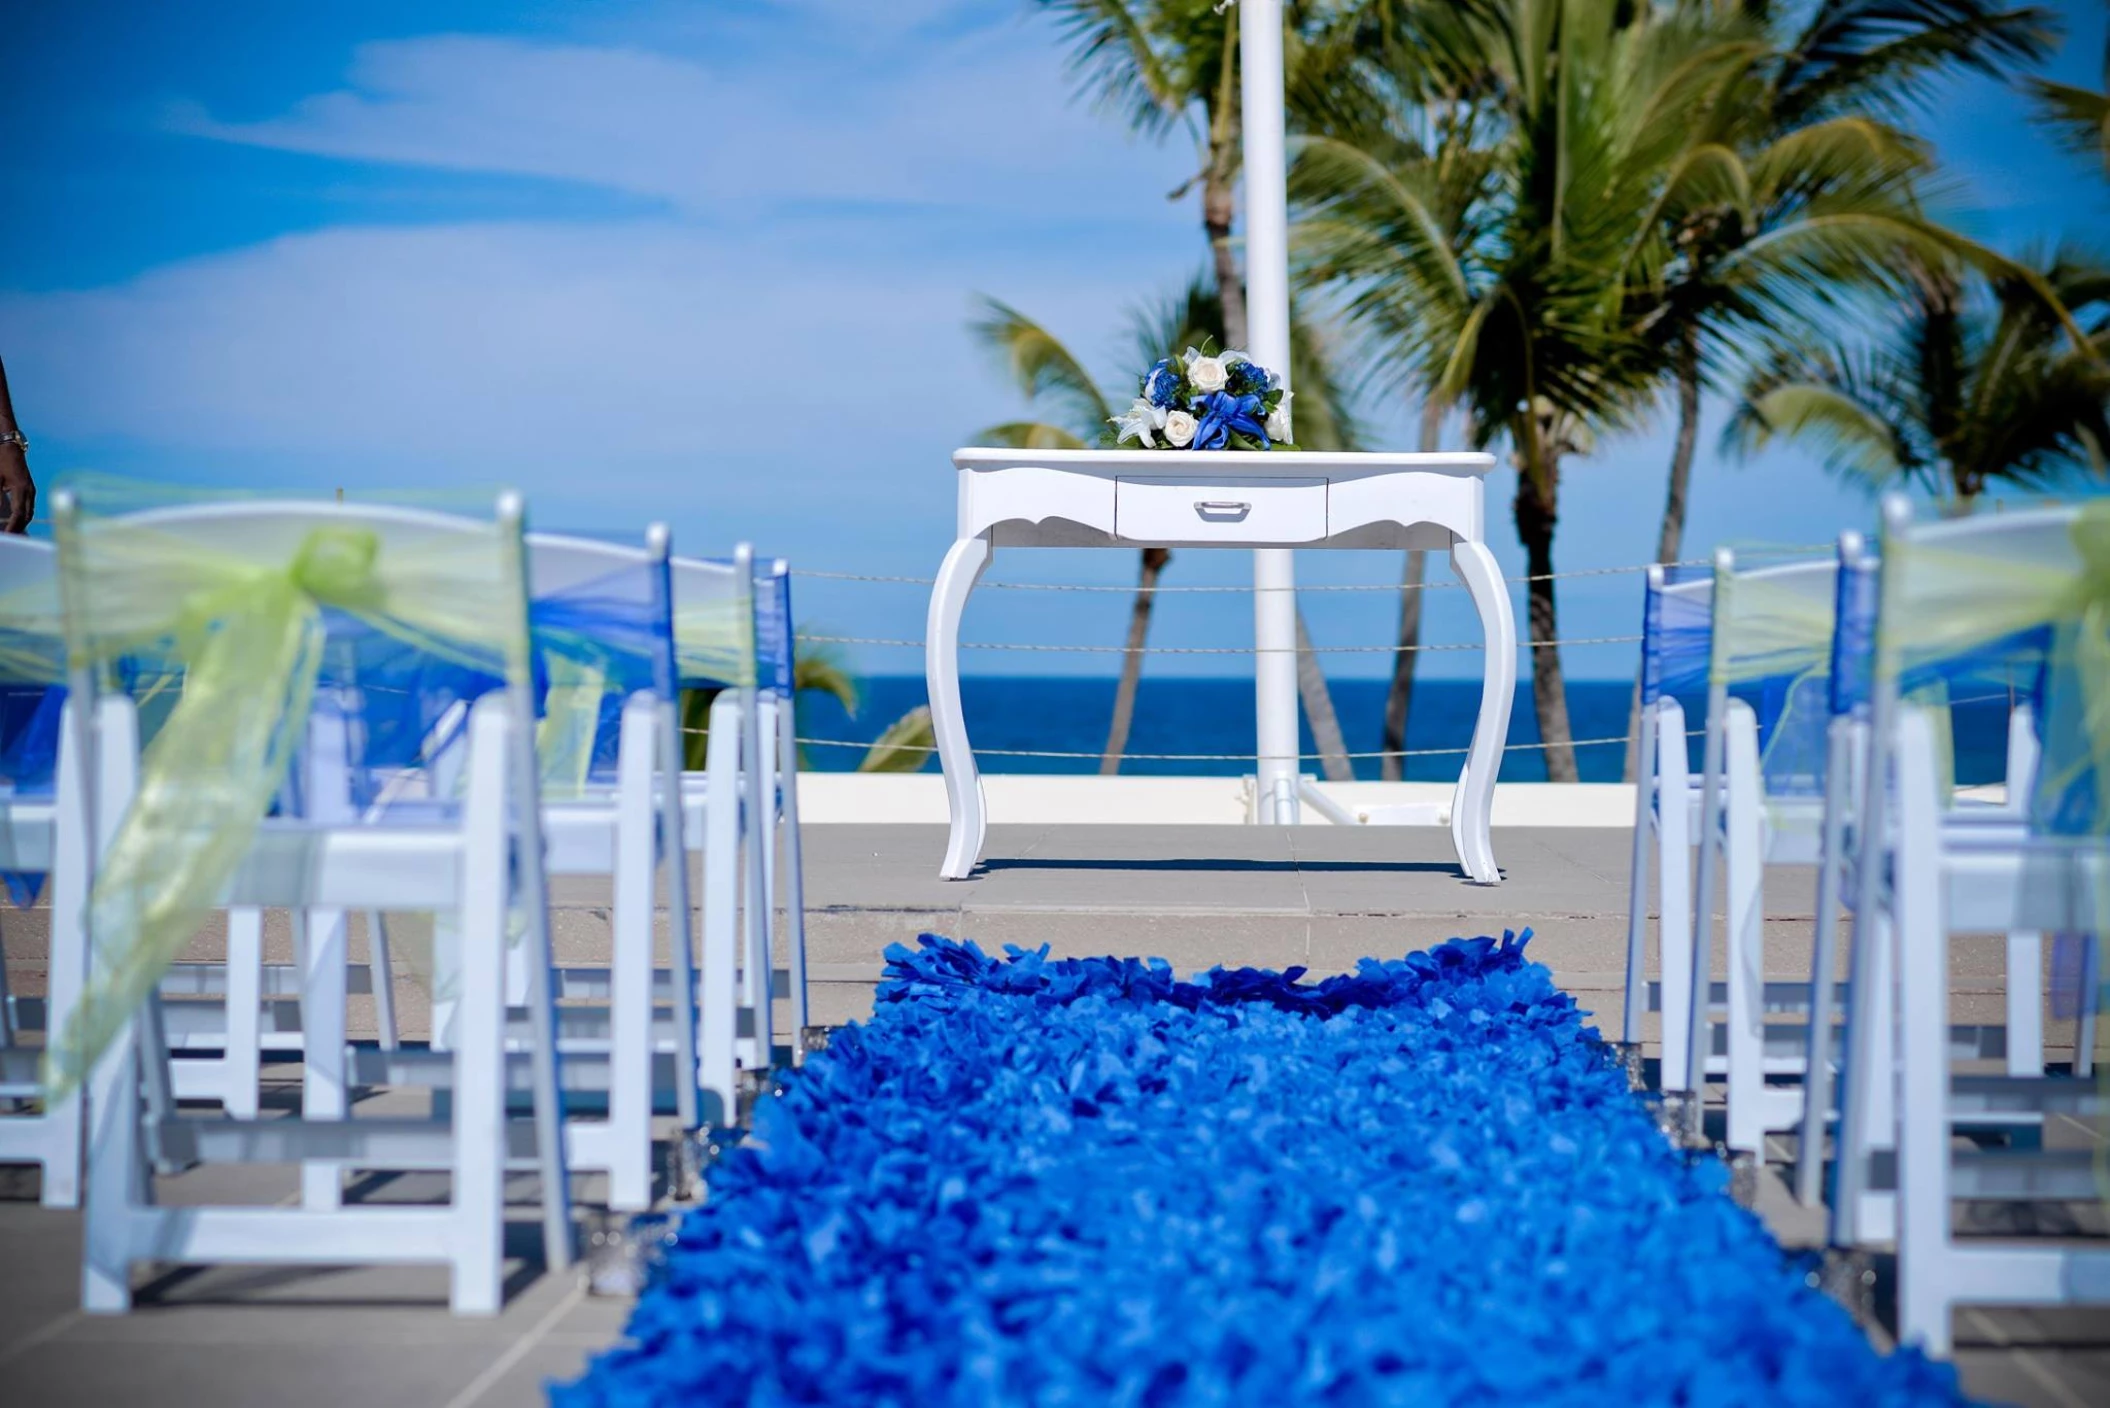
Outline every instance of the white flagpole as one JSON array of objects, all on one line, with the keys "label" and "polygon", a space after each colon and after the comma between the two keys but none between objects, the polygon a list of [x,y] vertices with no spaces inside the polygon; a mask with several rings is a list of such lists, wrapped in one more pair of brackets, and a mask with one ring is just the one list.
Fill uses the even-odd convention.
[{"label": "white flagpole", "polygon": [[[1282,0],[1239,0],[1248,347],[1242,350],[1288,383],[1290,359]],[[1293,552],[1287,549],[1261,549],[1254,552],[1258,821],[1294,825],[1299,819],[1298,706]]]}]

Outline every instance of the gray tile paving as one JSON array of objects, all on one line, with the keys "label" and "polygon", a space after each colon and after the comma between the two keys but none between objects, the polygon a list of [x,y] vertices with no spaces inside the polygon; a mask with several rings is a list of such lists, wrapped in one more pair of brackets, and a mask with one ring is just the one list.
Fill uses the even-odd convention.
[{"label": "gray tile paving", "polygon": [[[1607,1026],[1616,1020],[1624,964],[1628,836],[1613,830],[1502,829],[1494,840],[1508,878],[1500,888],[1469,885],[1456,870],[1446,833],[1433,829],[993,826],[986,863],[962,883],[936,879],[945,830],[938,826],[809,826],[806,835],[814,1016],[830,1025],[868,1014],[885,947],[925,931],[1079,953],[1163,955],[1184,971],[1222,963],[1346,970],[1361,956],[1398,954],[1458,934],[1534,926],[1533,952]],[[543,1274],[524,1186],[504,1314],[490,1321],[457,1320],[445,1313],[445,1279],[437,1270],[224,1268],[143,1278],[141,1307],[128,1318],[85,1317],[74,1310],[79,1261],[79,1219],[34,1206],[35,1177],[0,1169],[0,1402],[68,1408],[76,1404],[429,1404],[455,1408],[541,1403],[546,1381],[576,1374],[590,1353],[616,1339],[627,1307]],[[1972,1310],[1959,1317],[1957,1362],[1969,1390],[1989,1400],[2064,1408],[2110,1402],[2110,1314]],[[1806,973],[1813,882],[1806,871],[1768,876],[1767,970],[1785,977]],[[572,961],[606,961],[608,896],[604,883],[557,881],[559,950]],[[2005,961],[1997,940],[1959,943],[1951,983],[1959,1021],[1999,1014]],[[163,1183],[169,1201],[277,1200],[295,1187],[290,1169],[196,1173]],[[45,957],[42,913],[0,915],[10,983],[16,992],[41,992]],[[1775,1169],[1760,1177],[1754,1204],[1788,1246],[1821,1243],[1821,1221],[1795,1204]],[[435,1190],[409,1177],[365,1188],[374,1200],[415,1200]],[[422,1034],[424,996],[408,983],[398,991],[412,1037]],[[274,959],[291,957],[275,916],[266,937]],[[192,946],[197,957],[214,955],[221,936],[209,929]],[[2070,1024],[2052,1024],[2053,1058],[2071,1043]]]}]

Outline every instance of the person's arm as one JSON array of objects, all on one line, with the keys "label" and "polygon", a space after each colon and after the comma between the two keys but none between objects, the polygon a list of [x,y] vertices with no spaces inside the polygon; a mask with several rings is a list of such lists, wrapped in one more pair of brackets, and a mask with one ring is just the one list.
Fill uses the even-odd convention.
[{"label": "person's arm", "polygon": [[26,453],[27,443],[17,424],[7,385],[4,362],[0,362],[0,488],[9,496],[4,532],[20,534],[26,530],[34,516],[35,486],[29,470]]}]

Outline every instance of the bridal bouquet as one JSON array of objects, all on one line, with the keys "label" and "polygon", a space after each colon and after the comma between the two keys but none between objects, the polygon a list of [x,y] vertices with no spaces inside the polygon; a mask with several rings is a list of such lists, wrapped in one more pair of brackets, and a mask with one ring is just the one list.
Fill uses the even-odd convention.
[{"label": "bridal bouquet", "polygon": [[1213,355],[1189,346],[1183,355],[1158,361],[1142,378],[1139,396],[1128,411],[1111,419],[1118,431],[1117,446],[1133,438],[1145,449],[1254,450],[1293,448],[1289,404],[1292,393],[1280,385],[1280,378],[1235,350]]}]

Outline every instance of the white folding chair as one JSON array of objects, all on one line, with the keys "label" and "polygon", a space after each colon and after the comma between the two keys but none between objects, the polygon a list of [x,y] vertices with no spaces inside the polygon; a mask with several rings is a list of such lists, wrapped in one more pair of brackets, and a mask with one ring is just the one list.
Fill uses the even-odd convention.
[{"label": "white folding chair", "polygon": [[[531,638],[549,683],[538,752],[548,873],[613,879],[611,963],[562,966],[555,971],[565,1095],[603,1102],[589,1114],[576,1098],[564,1130],[571,1169],[609,1174],[608,1206],[638,1212],[652,1203],[652,1114],[671,1110],[686,1128],[698,1127],[696,1064],[697,1037],[687,867],[668,865],[671,971],[657,971],[652,953],[656,874],[662,859],[683,855],[679,728],[675,699],[667,530],[655,524],[642,548],[553,534],[528,534]],[[421,1052],[400,1051],[390,1011],[377,1011],[378,1043],[352,1051],[357,1082],[415,1086],[448,1079],[449,1066]],[[379,1008],[394,984],[386,917],[368,912],[373,992]],[[238,948],[231,941],[228,989],[276,986],[268,969],[259,985],[254,941]],[[438,974],[433,1019],[435,1042],[443,1049],[452,1024],[459,973]],[[260,1056],[254,1028],[239,1033],[191,1031],[193,1038],[224,1038],[230,1064],[245,1053],[252,1072]],[[620,701],[612,772],[596,754],[609,732],[601,713],[604,699]],[[507,1002],[524,1004],[527,973],[516,948],[508,965]],[[342,779],[310,782],[310,801],[327,792],[353,806]],[[211,974],[186,971],[163,982],[165,995],[178,977],[191,989],[209,985]],[[274,1022],[274,1036],[300,1043],[297,1019]]]},{"label": "white folding chair", "polygon": [[[1899,1339],[1941,1357],[1951,1346],[1951,1312],[1957,1304],[2110,1303],[2110,1249],[1976,1237],[1961,1243],[1954,1234],[1954,1199],[2093,1199],[2099,1195],[2092,1153],[2022,1140],[2007,1148],[1958,1148],[1957,1133],[1970,1125],[2032,1123],[2052,1110],[2101,1117],[2109,1103],[2091,1078],[1953,1073],[1957,1044],[1949,1019],[1949,936],[1958,932],[2101,932],[2110,925],[2110,813],[2096,799],[2078,823],[2064,810],[2067,793],[2100,785],[2089,770],[2068,767],[2099,749],[2084,714],[2103,684],[2074,663],[2077,656],[2108,650],[2102,582],[2110,575],[2110,518],[2088,509],[2053,509],[1915,526],[1903,498],[1887,500],[1861,847],[1840,1198],[1877,1183],[1871,1140],[1850,1128],[1868,1122],[1873,1090],[1895,1083]],[[1937,710],[1907,701],[1913,672],[1977,652],[2048,648],[2044,704],[2037,717],[2045,756],[2027,824],[1945,826],[1946,729]],[[1894,1027],[1874,1001],[1890,984],[1886,963],[1897,976]]]},{"label": "white folding chair", "polygon": [[[1847,532],[1839,538],[1837,603],[1829,685],[1831,718],[1827,728],[1824,815],[1821,837],[1801,1116],[1795,1183],[1798,1199],[1811,1207],[1823,1202],[1827,1134],[1838,1114],[1833,1078],[1840,1058],[1833,1027],[1852,983],[1835,984],[1841,914],[1845,905],[1862,807],[1869,735],[1879,559],[1858,532]],[[2003,1047],[2010,1075],[2038,1074],[2043,1070],[2043,992],[2040,973],[2041,935],[2017,930],[2006,938],[2005,1026],[1958,1026],[1951,1041],[1967,1052]],[[2023,702],[2010,713],[2005,771],[2007,797],[1997,804],[1957,800],[1942,813],[1941,824],[1948,833],[2019,827],[2036,774],[2036,736],[2029,706]],[[1893,1235],[1891,1195],[1887,1192],[1832,1201],[1834,1242],[1844,1246]],[[1871,1115],[1862,1125],[1888,1151],[1893,1118],[1887,1082],[1870,1087]],[[1881,1027],[1890,1022],[1891,1002],[1886,983],[1870,996]]]},{"label": "white folding chair", "polygon": [[[69,1017],[86,971],[80,920],[88,864],[80,750],[74,708],[64,701],[64,660],[54,551],[50,543],[18,536],[0,536],[0,690],[6,691],[16,737],[8,748],[0,790],[0,871],[50,876],[51,898],[48,979],[42,1000],[12,995],[0,961],[0,1163],[29,1163],[42,1169],[41,1202],[48,1207],[72,1208],[79,1204],[83,1114],[77,1091],[47,1099],[39,1073],[42,1047],[21,1039]],[[49,726],[54,711],[59,718],[55,736]]]},{"label": "white folding chair", "polygon": [[[108,1043],[73,1052],[89,1064],[90,1140],[82,1304],[91,1311],[127,1310],[134,1262],[435,1263],[449,1267],[457,1313],[496,1314],[502,1297],[504,1173],[516,1168],[540,1174],[546,1262],[560,1270],[572,1257],[568,1178],[559,1126],[558,1065],[533,737],[520,501],[502,497],[494,524],[406,510],[271,501],[187,506],[92,519],[67,492],[55,501],[74,700],[93,726],[90,821],[102,863],[88,921],[94,989],[115,1002],[129,971],[147,984],[137,1007],[118,1011]],[[175,886],[219,881],[197,854],[167,857],[132,834],[174,796],[159,751],[140,760],[136,701],[114,687],[106,662],[142,639],[186,665],[185,701],[209,697],[210,649],[272,600],[371,614],[418,602],[423,619],[403,631],[439,649],[430,598],[474,591],[457,614],[498,684],[467,705],[460,803],[438,786],[407,817],[342,815],[327,793],[306,814],[265,817],[243,845],[216,898],[233,909],[283,907],[295,914],[305,1058],[301,1115],[272,1121],[179,1114],[167,1096],[152,953],[133,942]],[[345,911],[420,908],[454,916],[462,978],[447,1063],[451,1108],[446,1118],[347,1118],[352,1066],[344,1039]],[[303,1163],[302,1207],[157,1206],[147,1166],[150,1147],[184,1163]],[[341,1169],[442,1169],[452,1174],[446,1206],[343,1206]],[[534,1116],[509,1121],[506,984],[509,914],[520,919],[529,990],[520,1032]],[[326,734],[358,728],[358,690],[324,688],[306,718],[287,717],[262,732],[296,731],[311,765],[332,755]],[[295,707],[303,653],[286,681],[267,681],[260,708]],[[139,888],[102,892],[130,872]],[[178,622],[207,631],[175,640]]]},{"label": "white folding chair", "polygon": [[[1702,795],[1689,766],[1686,714],[1676,695],[1704,684],[1711,628],[1712,579],[1708,575],[1672,581],[1669,569],[1654,565],[1646,574],[1636,794],[1622,1036],[1629,1050],[1639,1050],[1646,1013],[1661,1013],[1659,1084],[1669,1094],[1688,1089],[1685,1047],[1689,1031],[1692,856]],[[1648,875],[1652,861],[1657,869],[1659,979],[1652,984],[1646,977]]]},{"label": "white folding chair", "polygon": [[677,655],[683,688],[719,690],[711,703],[704,772],[684,774],[682,791],[688,844],[702,853],[701,1082],[711,1123],[730,1125],[737,1119],[740,1070],[766,1070],[773,1058],[771,999],[776,987],[770,960],[770,915],[760,783],[764,768],[760,704],[756,577],[751,547],[740,543],[730,563],[678,557],[672,563]]},{"label": "white folding chair", "polygon": [[[527,538],[537,646],[546,656],[601,649],[604,668],[627,657],[629,667],[577,702],[597,709],[600,694],[631,685],[622,704],[612,785],[586,769],[560,781],[549,776],[552,759],[544,751],[545,821],[551,875],[609,876],[613,881],[611,965],[558,967],[560,1047],[566,1057],[567,1091],[606,1091],[607,1118],[566,1122],[572,1168],[608,1172],[610,1208],[635,1212],[651,1206],[651,1118],[664,1091],[685,1130],[698,1127],[696,990],[680,782],[682,766],[674,660],[668,531],[654,524],[642,550],[539,533]],[[656,873],[664,860],[668,882],[671,968],[658,971],[653,954]],[[593,722],[587,721],[585,738],[564,751],[592,746]]]},{"label": "white folding chair", "polygon": [[[1803,1033],[1767,1024],[1768,1013],[1807,1014],[1808,986],[1797,982],[1765,982],[1763,879],[1768,864],[1814,864],[1820,859],[1823,813],[1821,797],[1822,729],[1829,716],[1827,683],[1837,585],[1835,559],[1740,567],[1732,550],[1715,554],[1707,730],[1704,751],[1700,858],[1690,964],[1695,1000],[1688,1006],[1687,1090],[1702,1091],[1707,1072],[1720,1068],[1726,1085],[1726,1146],[1737,1154],[1762,1155],[1765,1134],[1794,1128],[1801,1111],[1800,1086],[1771,1083],[1767,1076],[1801,1077],[1806,1045]],[[1716,877],[1723,881],[1726,916],[1726,972],[1719,989],[1722,1040],[1716,1045],[1717,986],[1710,977]],[[1763,698],[1771,757],[1762,760],[1760,711],[1733,690]]]}]

